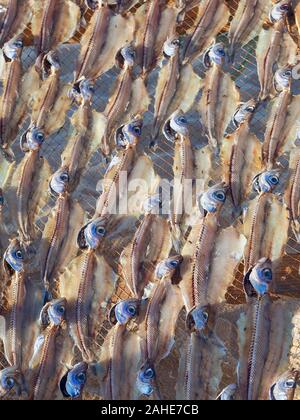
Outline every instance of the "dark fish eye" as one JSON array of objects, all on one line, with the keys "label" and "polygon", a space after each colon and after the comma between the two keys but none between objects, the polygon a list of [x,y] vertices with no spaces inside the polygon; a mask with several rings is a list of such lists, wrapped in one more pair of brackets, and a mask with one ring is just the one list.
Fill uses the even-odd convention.
[{"label": "dark fish eye", "polygon": [[58,311],[60,314],[64,314],[65,313],[65,309],[64,306],[60,306],[59,308],[58,306]]},{"label": "dark fish eye", "polygon": [[221,56],[225,56],[225,52],[223,48],[222,50],[221,48],[217,50],[217,53]]},{"label": "dark fish eye", "polygon": [[127,308],[128,313],[132,316],[134,316],[136,313],[136,309],[133,305],[129,305]]},{"label": "dark fish eye", "polygon": [[273,176],[270,178],[270,182],[274,185],[278,184],[279,180],[277,176]]},{"label": "dark fish eye", "polygon": [[96,231],[98,235],[103,236],[105,235],[105,231],[106,232],[104,227],[98,226]]},{"label": "dark fish eye", "polygon": [[174,260],[170,261],[169,263],[172,268],[176,268],[178,265],[178,261]]},{"label": "dark fish eye", "polygon": [[8,377],[5,382],[5,384],[7,388],[7,389],[11,389],[13,388],[15,384],[15,380],[13,378],[9,377]]},{"label": "dark fish eye", "polygon": [[186,124],[187,122],[186,118],[183,116],[182,116],[178,118],[178,121],[183,124]]},{"label": "dark fish eye", "polygon": [[246,110],[248,112],[253,113],[255,109],[256,108],[249,106],[251,107],[247,107]]},{"label": "dark fish eye", "polygon": [[180,42],[179,39],[176,39],[172,41],[172,45],[179,46]]},{"label": "dark fish eye", "polygon": [[80,383],[84,383],[86,378],[86,377],[85,373],[82,372],[77,375],[77,379]]},{"label": "dark fish eye", "polygon": [[23,42],[19,40],[20,41],[17,41],[13,44],[17,47],[20,48],[23,46]]},{"label": "dark fish eye", "polygon": [[205,310],[203,313],[203,318],[207,321],[209,316],[207,312]]},{"label": "dark fish eye", "polygon": [[293,74],[292,73],[291,70],[286,70],[288,71],[285,71],[283,75],[289,77]]},{"label": "dark fish eye", "polygon": [[288,11],[289,9],[289,4],[284,4],[280,6],[280,9],[284,11]]},{"label": "dark fish eye", "polygon": [[141,134],[141,128],[137,126],[136,127],[135,125],[133,129],[136,134],[139,135]]},{"label": "dark fish eye", "polygon": [[64,173],[62,175],[61,173],[60,179],[64,182],[68,182],[69,178],[68,174]]},{"label": "dark fish eye", "polygon": [[22,259],[23,257],[22,251],[20,250],[18,250],[18,252],[17,250],[15,254],[18,259]]},{"label": "dark fish eye", "polygon": [[295,381],[292,379],[290,379],[286,381],[285,384],[286,388],[294,388],[295,386]]},{"label": "dark fish eye", "polygon": [[151,368],[147,368],[149,369],[146,369],[144,373],[144,377],[147,379],[152,379],[154,376],[154,370]]},{"label": "dark fish eye", "polygon": [[264,277],[268,280],[271,280],[272,278],[272,272],[269,268],[265,268],[263,271],[263,273]]},{"label": "dark fish eye", "polygon": [[41,132],[37,132],[36,135],[35,134],[37,140],[39,141],[43,141],[44,139],[44,134]]},{"label": "dark fish eye", "polygon": [[224,192],[222,191],[218,191],[214,193],[213,196],[219,201],[224,202],[226,197]]}]

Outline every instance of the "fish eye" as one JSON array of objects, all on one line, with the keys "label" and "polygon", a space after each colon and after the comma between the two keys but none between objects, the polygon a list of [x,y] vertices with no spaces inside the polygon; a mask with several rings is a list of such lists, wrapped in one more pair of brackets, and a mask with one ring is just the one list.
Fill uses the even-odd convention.
[{"label": "fish eye", "polygon": [[65,307],[63,306],[59,306],[57,309],[58,313],[62,314],[62,316],[65,312]]},{"label": "fish eye", "polygon": [[69,181],[69,177],[67,173],[63,173],[60,175],[60,179],[64,182],[68,182]]},{"label": "fish eye", "polygon": [[178,261],[174,260],[171,260],[169,263],[169,264],[172,268],[176,268],[178,265]]},{"label": "fish eye", "polygon": [[154,370],[151,368],[147,368],[149,369],[146,369],[144,373],[144,377],[147,379],[152,379],[154,376]]},{"label": "fish eye", "polygon": [[15,254],[18,259],[22,259],[23,258],[23,254],[21,250],[17,250]]},{"label": "fish eye", "polygon": [[213,195],[218,201],[224,202],[226,197],[225,193],[222,191],[216,191],[218,192],[214,192]]},{"label": "fish eye", "polygon": [[289,4],[284,4],[280,6],[280,10],[286,11],[289,10]]},{"label": "fish eye", "polygon": [[187,119],[183,116],[182,116],[178,118],[178,121],[183,124],[186,124],[187,123]]},{"label": "fish eye", "polygon": [[171,43],[173,44],[171,45],[179,46],[180,42],[179,39],[174,39]]},{"label": "fish eye", "polygon": [[15,41],[14,45],[19,48],[21,48],[23,45],[23,43],[20,39],[19,41]]},{"label": "fish eye", "polygon": [[296,383],[295,382],[293,379],[288,379],[285,383],[285,387],[288,388],[294,388]]},{"label": "fish eye", "polygon": [[136,315],[136,309],[133,305],[129,305],[127,308],[127,312],[132,316]]},{"label": "fish eye", "polygon": [[256,107],[250,106],[246,108],[246,111],[252,113],[254,112],[255,108]]},{"label": "fish eye", "polygon": [[97,234],[101,236],[104,236],[106,232],[105,228],[101,226],[98,226],[96,230]]},{"label": "fish eye", "polygon": [[134,126],[133,129],[134,133],[138,135],[142,134],[141,133],[141,128],[137,126]]},{"label": "fish eye", "polygon": [[270,181],[273,185],[277,185],[279,181],[279,178],[276,176],[274,175],[270,177]]},{"label": "fish eye", "polygon": [[292,75],[292,71],[291,70],[287,70],[282,74],[285,76],[290,77]]},{"label": "fish eye", "polygon": [[82,372],[78,374],[77,377],[77,378],[80,383],[84,383],[86,378],[86,377],[85,373]]},{"label": "fish eye", "polygon": [[271,269],[267,268],[266,267],[263,271],[263,273],[264,277],[268,280],[272,280],[272,273]]},{"label": "fish eye", "polygon": [[225,50],[221,48],[220,47],[217,51],[217,53],[221,56],[225,56]]},{"label": "fish eye", "polygon": [[6,377],[5,384],[7,389],[12,389],[14,387],[15,383],[15,381],[12,377],[8,377],[7,379]]},{"label": "fish eye", "polygon": [[203,313],[203,318],[207,321],[209,317],[208,312],[204,311],[203,311],[202,315]]},{"label": "fish eye", "polygon": [[39,132],[36,133],[35,136],[38,141],[43,141],[44,139],[44,135],[43,133],[39,131]]}]

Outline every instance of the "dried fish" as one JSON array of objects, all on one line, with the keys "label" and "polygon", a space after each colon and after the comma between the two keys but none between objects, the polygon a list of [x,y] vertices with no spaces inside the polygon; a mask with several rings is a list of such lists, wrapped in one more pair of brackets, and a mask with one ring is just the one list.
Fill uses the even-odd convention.
[{"label": "dried fish", "polygon": [[180,244],[181,230],[180,225],[185,213],[188,209],[187,197],[191,190],[194,177],[194,171],[193,152],[189,134],[187,119],[181,110],[176,110],[170,117],[165,124],[163,130],[165,137],[170,141],[174,141],[175,143],[174,161],[173,165],[174,181],[174,189],[173,208],[171,218],[171,224],[173,231],[175,249],[178,252],[180,248]]},{"label": "dried fish", "polygon": [[[164,317],[161,308],[167,298],[169,288],[172,288],[172,278],[180,268],[182,260],[182,256],[175,256],[167,259],[159,264],[156,271],[156,275],[159,280],[155,287],[153,292],[150,297],[143,326],[144,332],[144,340],[141,345],[143,349],[143,364],[138,373],[136,386],[140,393],[146,395],[156,394],[161,400],[156,377],[155,365],[170,352],[170,344],[173,344],[176,320],[182,303],[179,300],[179,306],[174,304],[174,309],[177,309],[177,316],[171,319],[174,324]],[[169,324],[164,326],[164,323]]]},{"label": "dried fish", "polygon": [[19,84],[21,79],[22,67],[21,60],[21,56],[23,48],[23,42],[19,37],[5,44],[3,48],[3,52],[6,62],[6,71],[4,88],[1,100],[0,119],[0,145],[5,155],[10,159],[12,158],[12,153],[8,147],[13,139],[10,138],[10,123],[16,104],[18,97]]},{"label": "dried fish", "polygon": [[[183,256],[186,262],[182,268],[182,274],[183,278],[180,285],[187,312],[187,316],[186,320],[189,330],[194,331],[201,331],[206,325],[208,318],[206,307],[208,300],[207,294],[208,290],[209,270],[218,227],[218,213],[226,199],[226,186],[222,183],[212,187],[200,197],[200,204],[205,215],[197,227],[197,232],[196,239],[193,243],[194,249],[191,256],[188,242],[183,249]],[[185,275],[186,265],[192,266],[192,282],[189,275]]]},{"label": "dried fish", "polygon": [[46,0],[45,4],[40,2],[39,0],[33,0],[32,8],[33,10],[33,16],[31,24],[37,53],[37,58],[35,66],[39,74],[40,73],[43,57],[50,51],[56,49],[59,44],[68,41],[74,34],[80,19],[80,8],[70,0],[65,1],[59,0]]},{"label": "dried fish", "polygon": [[101,149],[104,154],[107,156],[110,150],[109,137],[113,127],[123,113],[127,111],[130,99],[133,80],[132,75],[132,70],[134,65],[135,53],[132,47],[129,45],[122,48],[119,56],[120,64],[123,69],[118,79],[116,88],[105,109],[104,116],[106,119],[106,126],[102,138],[100,139]]},{"label": "dried fish", "polygon": [[11,278],[11,283],[10,287],[6,288],[6,298],[10,306],[7,312],[4,316],[5,320],[5,334],[2,338],[4,342],[5,354],[6,358],[10,365],[21,369],[22,365],[22,355],[23,329],[25,325],[25,318],[26,275],[26,266],[28,263],[28,256],[26,256],[26,251],[23,244],[21,244],[16,238],[10,242],[8,249],[5,252],[3,257],[6,268]]},{"label": "dried fish", "polygon": [[2,1],[0,9],[0,47],[2,48],[5,42],[9,41],[12,38],[21,34],[25,26],[29,21],[31,16],[30,1],[24,0],[21,3],[16,0],[6,0]]},{"label": "dried fish", "polygon": [[264,100],[269,96],[272,91],[273,69],[276,62],[277,62],[279,66],[283,66],[287,63],[293,63],[296,56],[296,45],[286,31],[286,17],[291,5],[289,0],[283,0],[272,7],[269,18],[273,26],[267,29],[263,29],[259,36],[256,52],[258,67],[258,72],[261,89],[260,95],[260,99]]},{"label": "dried fish", "polygon": [[179,77],[179,41],[178,37],[174,35],[167,40],[164,44],[164,53],[168,58],[168,62],[163,67],[160,73],[156,89],[155,98],[153,127],[151,132],[152,142],[152,146],[156,144],[158,134],[169,107],[176,91],[177,84]]},{"label": "dried fish", "polygon": [[[277,261],[282,256],[287,237],[288,227],[289,223],[287,209],[272,192],[279,184],[279,172],[274,170],[263,173],[254,179],[254,187],[260,194],[251,204],[247,212],[244,222],[244,233],[247,238],[247,242],[244,259],[245,267],[245,273],[261,258],[265,256],[269,258],[273,261]],[[279,227],[278,220],[282,220]]]},{"label": "dried fish", "polygon": [[149,197],[144,205],[145,215],[134,236],[132,243],[124,250],[121,256],[121,262],[126,283],[133,296],[138,299],[142,297],[145,285],[145,276],[142,275],[141,268],[142,262],[149,244],[151,237],[151,229],[154,221],[157,216],[160,200],[159,196],[155,195]]},{"label": "dried fish", "polygon": [[195,58],[197,56],[201,54],[209,45],[211,39],[215,37],[226,24],[229,18],[229,11],[223,0],[205,0],[199,7],[197,23],[193,31],[186,44],[184,54],[184,63]]},{"label": "dried fish", "polygon": [[222,65],[225,59],[225,51],[223,43],[216,43],[204,54],[204,64],[209,69],[203,82],[204,86],[201,99],[199,105],[199,113],[207,131],[208,141],[213,151],[217,154],[223,138],[225,131],[229,124],[233,114],[237,107],[239,99],[239,95],[234,83],[228,74],[223,72]]},{"label": "dried fish", "polygon": [[78,244],[82,250],[82,254],[77,257],[72,261],[67,270],[63,273],[58,282],[60,293],[67,297],[69,303],[67,306],[67,320],[71,335],[77,347],[81,352],[83,360],[87,362],[92,362],[95,356],[92,346],[96,331],[96,327],[103,322],[104,318],[105,307],[112,295],[114,288],[114,276],[112,270],[103,257],[97,249],[102,248],[106,230],[107,218],[103,217],[94,219],[81,229],[78,238]]},{"label": "dried fish", "polygon": [[244,348],[246,356],[242,358],[239,370],[239,389],[242,399],[251,400],[255,400],[258,398],[263,370],[267,357],[270,342],[269,341],[271,324],[270,321],[270,309],[271,301],[268,293],[272,279],[272,269],[270,260],[263,258],[249,271],[245,277],[244,282],[245,292],[249,302],[249,307],[247,316],[249,328],[247,331],[247,337]]},{"label": "dried fish", "polygon": [[238,5],[238,8],[230,24],[229,35],[229,56],[233,61],[237,48],[243,45],[247,44],[248,41],[256,35],[257,27],[259,27],[265,16],[264,9],[264,0],[241,0]]},{"label": "dried fish", "polygon": [[17,197],[17,210],[18,222],[20,233],[24,241],[29,241],[32,235],[32,227],[28,209],[29,203],[29,199],[32,194],[31,187],[39,158],[39,150],[45,138],[43,133],[38,127],[33,126],[21,137],[21,147],[23,151],[27,153],[22,166],[21,175],[16,193]]},{"label": "dried fish", "polygon": [[275,160],[280,154],[282,132],[285,124],[286,115],[288,112],[289,105],[292,99],[291,92],[292,70],[291,66],[286,66],[276,72],[274,80],[277,91],[280,91],[279,95],[274,99],[269,117],[262,150],[263,162],[269,170],[273,167]]},{"label": "dried fish", "polygon": [[132,169],[136,154],[136,148],[142,133],[142,119],[138,116],[127,124],[121,127],[118,131],[118,136],[122,137],[120,141],[119,137],[117,141],[122,143],[125,146],[123,150],[116,155],[112,160],[105,174],[103,182],[103,190],[97,202],[95,215],[102,216],[114,211],[116,204],[117,195],[122,195],[122,190],[120,190],[119,181],[121,173],[126,173],[127,178]]},{"label": "dried fish", "polygon": [[261,168],[261,147],[260,143],[255,135],[250,132],[250,122],[256,107],[256,103],[253,99],[239,106],[233,117],[233,122],[236,127],[234,133],[224,138],[222,142],[221,155],[222,162],[225,169],[226,182],[228,183],[233,204],[236,209],[249,192],[249,187],[254,176]]},{"label": "dried fish", "polygon": [[37,339],[30,364],[32,371],[33,383],[31,399],[36,400],[43,399],[43,396],[47,387],[48,381],[54,366],[56,348],[55,347],[55,342],[60,329],[65,319],[66,303],[67,305],[66,298],[59,298],[46,304],[42,310],[41,315],[41,319],[42,325],[47,325],[45,329]]},{"label": "dried fish", "polygon": [[65,396],[74,399],[78,399],[81,395],[87,379],[88,364],[84,362],[81,362],[76,364],[73,368],[69,370],[66,376],[66,381],[64,387]]},{"label": "dried fish", "polygon": [[271,385],[269,400],[293,400],[294,398],[295,391],[297,384],[297,379],[299,376],[299,371],[293,370],[289,370],[291,371],[284,372],[272,386]]}]

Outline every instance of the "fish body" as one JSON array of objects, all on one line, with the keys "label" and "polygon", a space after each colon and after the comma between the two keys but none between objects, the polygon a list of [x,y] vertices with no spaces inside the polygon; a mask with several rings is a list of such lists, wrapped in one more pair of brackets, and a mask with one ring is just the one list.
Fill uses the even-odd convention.
[{"label": "fish body", "polygon": [[299,212],[300,192],[300,160],[297,156],[294,163],[293,173],[292,173],[290,185],[286,193],[286,200],[289,212],[290,218],[290,222],[296,238],[298,242],[300,238],[300,231],[299,220],[300,216]]},{"label": "fish body", "polygon": [[150,2],[147,14],[146,23],[144,30],[142,44],[142,55],[141,59],[142,73],[145,76],[153,64],[154,57],[155,43],[159,22],[160,12],[160,0],[155,0]]},{"label": "fish body", "polygon": [[7,4],[5,12],[0,21],[0,46],[2,47],[3,45],[6,41],[12,26],[17,15],[18,5],[18,0],[9,0],[8,4]]},{"label": "fish body", "polygon": [[93,16],[93,25],[89,40],[88,41],[83,48],[81,52],[77,70],[75,76],[75,82],[85,77],[89,77],[89,73],[92,69],[105,43],[106,36],[110,18],[111,13],[109,8],[107,4],[101,2],[97,8]]},{"label": "fish body", "polygon": [[45,55],[50,50],[51,46],[51,42],[54,25],[54,20],[57,3],[57,0],[46,0],[45,5],[43,9],[40,31],[36,39],[36,46],[38,58],[37,57],[36,66],[39,71],[44,54]]},{"label": "fish body", "polygon": [[9,137],[9,126],[18,97],[19,85],[21,78],[22,71],[21,56],[23,46],[23,42],[17,39],[6,43],[3,49],[4,53],[7,58],[6,67],[7,70],[6,79],[1,100],[0,115],[0,143],[2,148],[6,149],[12,140]]},{"label": "fish body", "polygon": [[169,57],[168,61],[161,71],[158,82],[155,95],[154,116],[153,127],[151,132],[152,142],[155,143],[160,129],[169,107],[176,91],[177,84],[179,77],[179,42],[176,37],[172,37],[166,41],[164,45],[164,51]]}]

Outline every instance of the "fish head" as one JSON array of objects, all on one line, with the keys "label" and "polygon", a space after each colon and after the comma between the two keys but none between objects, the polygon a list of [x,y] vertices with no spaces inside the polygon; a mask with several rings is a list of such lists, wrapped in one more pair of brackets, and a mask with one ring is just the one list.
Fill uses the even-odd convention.
[{"label": "fish head", "polygon": [[251,268],[245,276],[243,281],[244,285],[244,290],[247,297],[252,297],[256,295],[262,296],[268,293],[271,285],[273,276],[272,269],[272,264],[270,260],[266,258],[261,258],[258,262],[253,268]]},{"label": "fish head", "polygon": [[109,313],[109,319],[111,324],[114,325],[118,322],[118,323],[122,325],[126,325],[129,321],[137,317],[139,313],[139,310],[141,302],[139,299],[131,298],[129,299],[123,300],[114,305],[111,309]]},{"label": "fish head", "polygon": [[179,109],[174,112],[166,122],[163,127],[163,133],[167,140],[171,141],[169,142],[174,142],[178,134],[186,137],[189,136],[188,123],[187,119],[182,110],[180,109]]},{"label": "fish head", "polygon": [[223,182],[213,186],[200,196],[199,202],[200,206],[200,209],[203,209],[205,214],[208,213],[215,213],[221,209],[226,200],[226,196],[228,188],[228,186]]},{"label": "fish head", "polygon": [[126,45],[120,49],[116,56],[116,61],[117,65],[121,68],[131,68],[134,66],[135,62],[136,55],[135,50],[131,44]]},{"label": "fish head", "polygon": [[256,108],[256,102],[253,98],[245,103],[240,104],[235,113],[233,116],[232,121],[235,127],[238,128],[243,122],[248,121],[250,120]]},{"label": "fish head", "polygon": [[195,307],[187,314],[186,319],[186,326],[189,332],[198,333],[196,334],[203,332],[206,328],[208,324],[209,318],[209,310],[208,306],[205,306],[199,305]]},{"label": "fish head", "polygon": [[98,248],[106,235],[106,231],[107,217],[98,217],[90,222],[81,229],[78,236],[77,241],[78,245],[80,249],[85,249],[87,248],[94,249]]},{"label": "fish head", "polygon": [[29,150],[39,150],[45,139],[45,136],[43,131],[39,128],[35,126],[32,126],[21,136],[20,143],[21,150],[25,152]]},{"label": "fish head", "polygon": [[3,398],[9,394],[10,392],[15,391],[17,395],[21,395],[21,387],[22,379],[20,370],[17,367],[13,366],[14,367],[9,367],[4,369],[0,371],[0,398]]},{"label": "fish head", "polygon": [[297,383],[299,376],[299,371],[295,370],[288,370],[281,375],[278,379],[270,388],[269,392],[269,396],[270,400],[293,400]]},{"label": "fish head", "polygon": [[3,257],[4,267],[7,273],[20,272],[24,271],[27,258],[26,257],[26,250],[23,244],[17,239],[13,239],[10,243],[6,251],[5,252]]},{"label": "fish head", "polygon": [[85,362],[80,362],[67,372],[67,373],[61,380],[60,384],[60,388],[63,394],[66,398],[70,398],[75,399],[79,398],[81,395],[87,379],[88,364]]},{"label": "fish head", "polygon": [[166,40],[163,46],[163,51],[165,56],[169,57],[173,57],[174,56],[178,53],[180,46],[180,41],[177,35],[173,35]]},{"label": "fish head", "polygon": [[67,302],[65,298],[61,298],[53,300],[52,301],[45,305],[46,307],[47,305],[47,312],[48,320],[50,324],[58,326],[61,325],[65,318],[66,308],[66,306]]},{"label": "fish head", "polygon": [[150,396],[153,393],[155,384],[156,374],[153,364],[151,362],[147,361],[141,368],[138,373],[136,385],[137,385],[137,388],[142,395]]},{"label": "fish head", "polygon": [[156,268],[155,273],[156,278],[160,279],[166,276],[174,277],[173,276],[174,274],[179,271],[181,265],[183,261],[183,257],[180,255],[175,255],[164,260],[159,263]]},{"label": "fish head", "polygon": [[226,54],[225,47],[223,43],[216,43],[210,47],[204,54],[203,59],[203,63],[206,68],[210,67],[214,64],[220,65],[224,64],[226,56]]},{"label": "fish head", "polygon": [[158,214],[162,203],[160,194],[156,193],[147,197],[147,198],[144,203],[143,208],[146,213]]},{"label": "fish head", "polygon": [[85,102],[91,101],[93,95],[95,91],[95,86],[93,82],[89,79],[84,78],[84,79],[80,81],[79,85],[79,89],[82,100]]},{"label": "fish head", "polygon": [[293,67],[289,65],[286,66],[277,70],[274,76],[274,82],[275,88],[277,91],[281,91],[285,89],[289,89],[291,85],[293,72],[292,71]]},{"label": "fish head", "polygon": [[269,170],[256,175],[252,182],[253,188],[256,192],[261,193],[269,193],[273,191],[279,183],[280,181],[280,172],[277,170]]},{"label": "fish head", "polygon": [[116,145],[120,147],[126,147],[129,145],[137,145],[141,137],[142,133],[143,122],[142,118],[138,115],[131,121],[127,124],[123,125],[116,130],[115,139]]},{"label": "fish head", "polygon": [[51,192],[55,194],[62,194],[66,192],[68,188],[70,179],[68,169],[63,167],[62,167],[55,172],[50,181],[49,186]]},{"label": "fish head", "polygon": [[3,51],[6,57],[10,60],[15,60],[19,58],[21,56],[23,48],[23,39],[18,37],[6,43],[3,47]]},{"label": "fish head", "polygon": [[276,4],[271,10],[269,17],[271,22],[275,22],[280,21],[280,20],[285,18],[290,11],[291,9],[291,2],[287,0],[283,0]]}]

